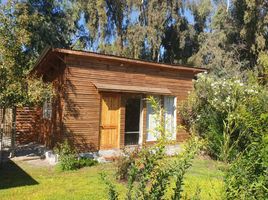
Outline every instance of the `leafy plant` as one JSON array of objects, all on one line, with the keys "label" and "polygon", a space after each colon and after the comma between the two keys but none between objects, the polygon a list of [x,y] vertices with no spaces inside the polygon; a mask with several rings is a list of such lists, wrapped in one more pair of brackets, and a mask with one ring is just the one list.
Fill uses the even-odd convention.
[{"label": "leafy plant", "polygon": [[58,167],[59,165],[60,170],[64,171],[73,170],[79,169],[79,168],[92,166],[98,163],[96,162],[98,161],[88,158],[83,158],[85,157],[78,158],[78,154],[76,150],[72,148],[68,141],[66,140],[62,143],[58,144],[57,148],[55,148],[55,154],[56,152],[59,156],[59,162]]},{"label": "leafy plant", "polygon": [[82,157],[77,160],[78,168],[88,167],[96,165],[98,162],[95,160],[91,158],[88,158]]},{"label": "leafy plant", "polygon": [[63,171],[70,170],[74,170],[79,168],[79,166],[77,160],[77,153],[70,145],[66,139],[63,143],[58,144],[58,146],[59,147],[55,148],[55,152],[59,155],[59,168]]},{"label": "leafy plant", "polygon": [[268,192],[268,142],[268,113],[261,115],[259,119],[254,121],[254,127],[252,127],[252,122],[250,118],[246,120],[245,125],[249,128],[253,128],[254,135],[255,136],[251,138],[252,142],[250,144],[231,165],[227,172],[225,180],[226,194],[226,199],[266,199]]},{"label": "leafy plant", "polygon": [[[127,165],[123,165],[128,167],[127,182],[128,180],[126,199],[130,200],[135,199],[149,199],[151,200],[166,199],[168,195],[170,200],[174,200],[181,199],[182,196],[184,176],[187,170],[191,165],[193,159],[200,149],[201,145],[200,141],[195,137],[189,140],[186,144],[183,152],[171,158],[166,156],[166,147],[169,143],[168,136],[164,131],[164,123],[158,123],[156,129],[161,133],[158,137],[156,144],[152,146],[145,147],[133,155],[129,161],[127,157]],[[114,186],[110,181],[104,180],[109,190],[109,199],[115,199],[117,198]],[[156,115],[160,121],[162,112],[157,112],[161,109],[158,101],[151,101],[153,109],[157,109]]]},{"label": "leafy plant", "polygon": [[219,78],[204,74],[199,75],[198,79],[195,84],[195,91],[190,96],[190,100],[184,103],[180,108],[180,113],[184,123],[188,129],[199,134],[202,137],[207,140],[208,148],[208,152],[212,157],[226,162],[230,162],[235,159],[237,155],[245,149],[250,143],[250,138],[253,134],[251,129],[245,127],[245,119],[250,117],[253,121],[257,118],[264,112],[268,111],[267,103],[265,103],[268,95],[266,89],[258,83],[254,74],[249,73],[244,76],[246,77]]},{"label": "leafy plant", "polygon": [[126,180],[128,176],[128,171],[130,167],[135,161],[138,157],[138,155],[140,151],[140,150],[138,147],[133,150],[131,149],[123,149],[122,155],[118,157],[117,158],[115,163],[117,171],[116,172],[116,178],[120,180]]},{"label": "leafy plant", "polygon": [[104,173],[99,174],[101,175],[101,180],[106,184],[108,191],[108,199],[111,200],[118,200],[118,191],[117,193],[116,188],[114,184],[108,179],[106,174]]}]

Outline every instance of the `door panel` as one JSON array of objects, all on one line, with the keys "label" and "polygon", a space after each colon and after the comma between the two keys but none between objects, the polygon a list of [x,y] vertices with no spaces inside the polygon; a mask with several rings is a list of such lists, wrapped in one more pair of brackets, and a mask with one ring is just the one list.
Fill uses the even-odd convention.
[{"label": "door panel", "polygon": [[102,95],[101,110],[101,124],[100,128],[101,130],[100,145],[100,149],[106,149],[119,148],[119,139],[120,119],[120,106],[121,102],[120,99],[120,95],[114,94],[104,94]]}]

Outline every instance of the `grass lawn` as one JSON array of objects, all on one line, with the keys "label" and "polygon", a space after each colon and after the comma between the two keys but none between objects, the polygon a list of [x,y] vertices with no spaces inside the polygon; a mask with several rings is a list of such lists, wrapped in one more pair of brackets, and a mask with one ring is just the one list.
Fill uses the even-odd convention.
[{"label": "grass lawn", "polygon": [[[100,179],[99,172],[105,171],[112,177],[115,170],[113,164],[100,164],[96,166],[84,168],[76,171],[65,172],[61,172],[52,167],[41,167],[31,165],[24,161],[9,164],[0,169],[0,200],[56,200],[63,199],[70,200],[83,199],[92,200],[107,199],[107,191],[105,190],[105,186]],[[205,160],[196,159],[192,168],[188,171],[185,182],[185,194],[189,197],[193,195],[199,187],[201,190],[201,195],[202,199],[220,199],[223,185],[223,172],[218,168],[222,168],[222,164],[209,160]],[[120,192],[122,199],[126,189],[124,184],[117,183],[117,188]]]}]

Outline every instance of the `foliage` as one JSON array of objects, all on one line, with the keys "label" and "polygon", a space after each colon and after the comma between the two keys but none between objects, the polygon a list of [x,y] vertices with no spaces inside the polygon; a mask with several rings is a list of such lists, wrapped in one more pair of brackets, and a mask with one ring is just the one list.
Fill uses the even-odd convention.
[{"label": "foliage", "polygon": [[55,153],[59,155],[59,166],[62,171],[73,170],[78,169],[79,165],[78,167],[77,157],[77,153],[70,145],[66,139],[63,143],[58,144],[58,145],[55,149]]},{"label": "foliage", "polygon": [[[153,147],[141,149],[139,156],[135,160],[133,164],[129,167],[128,172],[128,184],[127,189],[126,199],[171,199],[181,199],[183,190],[184,181],[184,177],[187,170],[191,165],[192,160],[198,151],[200,147],[200,143],[195,139],[191,139],[187,144],[183,153],[177,155],[171,159],[165,157],[165,145],[157,145]],[[109,199],[117,199],[117,193],[114,185],[109,180],[105,179],[105,183],[109,190]]]},{"label": "foliage", "polygon": [[61,4],[57,1],[12,1],[10,0],[0,5],[0,81],[0,107],[9,107],[25,105],[29,106],[33,104],[42,102],[49,95],[50,86],[43,84],[38,80],[33,79],[29,80],[27,76],[33,65],[36,59],[44,48],[48,45],[60,47],[70,47],[72,35],[75,31],[74,22],[74,9],[70,9],[67,5]]},{"label": "foliage", "polygon": [[101,173],[101,178],[102,180],[106,185],[108,189],[108,199],[111,200],[118,200],[118,193],[115,188],[115,185],[108,179],[106,174],[105,173]]},{"label": "foliage", "polygon": [[247,115],[254,122],[263,113],[268,110],[266,102],[267,100],[267,91],[261,86],[257,82],[252,74],[248,74],[246,78],[235,77],[226,79],[225,78],[221,79],[203,74],[199,76],[199,77],[195,84],[195,91],[191,96],[192,99],[181,107],[181,114],[184,122],[188,128],[198,133],[208,141],[208,148],[210,155],[226,162],[234,159],[236,154],[246,148],[250,142],[250,138],[252,135],[252,131],[246,128],[243,115]]},{"label": "foliage", "polygon": [[128,175],[128,171],[131,165],[134,164],[135,160],[136,158],[137,160],[140,150],[138,147],[133,150],[131,149],[123,149],[122,154],[116,160],[116,164],[115,162],[116,168],[116,175],[117,179],[122,180],[126,180]]},{"label": "foliage", "polygon": [[260,52],[258,60],[257,71],[258,69],[259,76],[262,84],[267,85],[268,83],[268,53],[266,52]]},{"label": "foliage", "polygon": [[[156,144],[152,146],[142,148],[140,151],[133,153],[134,157],[124,159],[123,165],[119,165],[119,170],[123,169],[124,175],[127,167],[128,173],[127,178],[128,182],[126,199],[154,199],[156,200],[165,198],[174,199],[181,199],[183,188],[183,182],[186,171],[191,165],[193,159],[200,149],[201,143],[195,137],[188,141],[183,152],[178,154],[172,159],[166,157],[166,147],[168,143],[168,136],[165,132],[164,125],[163,123],[157,123],[155,130],[161,133],[157,140]],[[162,119],[160,103],[152,97],[149,99],[152,105],[152,107],[159,121]],[[105,182],[109,189],[110,199],[117,199],[116,191],[112,183],[105,178]]]},{"label": "foliage", "polygon": [[77,160],[78,168],[89,167],[96,165],[98,162],[95,160],[91,158],[82,157]]},{"label": "foliage", "polygon": [[267,170],[268,162],[268,113],[260,115],[259,119],[252,122],[250,118],[245,120],[245,125],[254,132],[253,136],[250,144],[240,156],[231,165],[227,173],[225,181],[226,193],[227,199],[264,199],[267,197],[268,189],[268,168]]},{"label": "foliage", "polygon": [[[149,1],[135,1],[131,0],[121,1],[116,1],[104,0],[98,1],[94,0],[89,2],[79,1],[78,6],[82,17],[86,25],[81,24],[79,30],[84,36],[77,38],[78,49],[88,47],[101,52],[110,53],[135,58],[142,58],[155,61],[160,60],[167,62],[186,63],[188,58],[195,52],[197,48],[196,35],[203,31],[206,27],[205,23],[211,10],[211,5],[209,0],[199,8],[199,2],[194,4],[190,1],[180,1],[176,0],[162,1],[153,0]],[[184,11],[189,8],[193,8],[193,14],[198,21],[194,27],[187,19]],[[154,15],[156,11],[159,15]]]},{"label": "foliage", "polygon": [[[267,1],[263,0],[259,1],[241,0],[234,0],[234,1],[215,1],[215,11],[211,17],[211,23],[209,23],[209,29],[212,30],[198,35],[199,48],[196,54],[193,54],[189,61],[197,65],[205,66],[213,70],[211,72],[221,73],[220,69],[232,72],[236,72],[231,68],[240,69],[238,68],[247,69],[251,69],[255,68],[260,53],[267,50],[268,45],[267,44],[268,40],[267,31],[268,23],[267,19],[268,13],[268,9]],[[232,3],[228,6],[228,2]]]},{"label": "foliage", "polygon": [[90,158],[81,157],[81,158],[78,157],[78,153],[74,150],[68,142],[66,139],[63,143],[58,144],[58,146],[54,149],[55,153],[59,155],[59,163],[58,165],[60,170],[65,171],[71,170],[75,170],[84,167],[89,167],[97,164],[97,161]]}]

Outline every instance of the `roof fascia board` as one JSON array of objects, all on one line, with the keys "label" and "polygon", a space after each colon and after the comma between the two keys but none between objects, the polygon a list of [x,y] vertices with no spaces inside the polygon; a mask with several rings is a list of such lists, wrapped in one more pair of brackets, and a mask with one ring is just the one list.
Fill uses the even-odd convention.
[{"label": "roof fascia board", "polygon": [[190,67],[188,67],[176,65],[171,65],[159,63],[150,62],[146,61],[139,60],[126,58],[115,56],[109,55],[105,55],[97,53],[81,51],[64,49],[60,49],[56,48],[57,49],[53,49],[53,51],[66,54],[80,56],[84,56],[93,58],[98,59],[106,60],[110,61],[114,61],[126,63],[132,65],[137,65],[151,67],[155,67],[169,69],[179,70],[190,71],[196,73],[204,72],[208,70],[204,68]]}]

